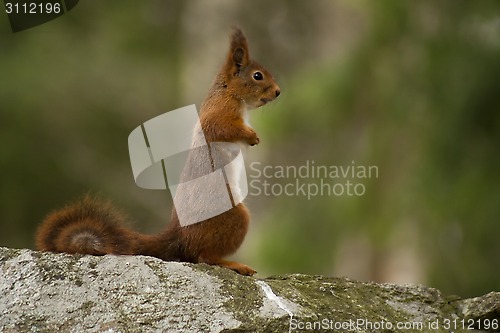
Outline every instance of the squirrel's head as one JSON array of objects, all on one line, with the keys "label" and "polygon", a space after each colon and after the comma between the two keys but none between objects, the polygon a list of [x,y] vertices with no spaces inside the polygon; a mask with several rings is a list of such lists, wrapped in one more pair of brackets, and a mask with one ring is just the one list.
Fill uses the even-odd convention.
[{"label": "squirrel's head", "polygon": [[244,101],[248,108],[258,108],[273,100],[280,95],[280,89],[273,77],[265,68],[250,58],[247,40],[242,31],[238,28],[234,28],[230,41],[230,47],[224,68],[225,83],[229,92],[234,96]]}]

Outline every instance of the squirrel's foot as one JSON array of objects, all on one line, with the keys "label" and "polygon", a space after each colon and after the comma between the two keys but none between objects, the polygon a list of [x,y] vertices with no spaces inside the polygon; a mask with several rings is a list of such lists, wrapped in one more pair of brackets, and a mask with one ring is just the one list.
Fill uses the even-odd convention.
[{"label": "squirrel's foot", "polygon": [[208,263],[212,265],[217,265],[223,267],[233,270],[242,275],[253,276],[256,272],[256,271],[248,266],[237,262],[229,261],[221,259],[219,260]]}]

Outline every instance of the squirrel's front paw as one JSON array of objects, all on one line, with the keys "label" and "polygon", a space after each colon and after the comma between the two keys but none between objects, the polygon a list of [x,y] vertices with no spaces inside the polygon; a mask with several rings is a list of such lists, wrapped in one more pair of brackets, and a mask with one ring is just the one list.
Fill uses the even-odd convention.
[{"label": "squirrel's front paw", "polygon": [[256,134],[253,136],[247,141],[250,146],[252,146],[256,145],[260,143],[260,139],[259,138]]}]

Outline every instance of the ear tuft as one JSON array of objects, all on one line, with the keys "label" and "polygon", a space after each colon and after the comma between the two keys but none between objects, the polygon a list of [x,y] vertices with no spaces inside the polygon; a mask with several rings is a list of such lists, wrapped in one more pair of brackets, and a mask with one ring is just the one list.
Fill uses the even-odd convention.
[{"label": "ear tuft", "polygon": [[245,66],[249,63],[249,56],[248,45],[247,40],[242,31],[242,30],[237,27],[233,27],[233,32],[230,39],[230,58],[234,64],[238,67]]},{"label": "ear tuft", "polygon": [[233,31],[231,35],[231,44],[242,45],[246,45],[247,43],[246,37],[244,35],[242,31],[239,27],[233,26]]}]

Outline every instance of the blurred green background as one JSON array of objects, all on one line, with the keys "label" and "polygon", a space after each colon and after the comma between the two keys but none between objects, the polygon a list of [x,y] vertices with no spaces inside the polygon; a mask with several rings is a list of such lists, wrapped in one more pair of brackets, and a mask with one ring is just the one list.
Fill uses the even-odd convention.
[{"label": "blurred green background", "polygon": [[[143,122],[169,110],[193,103],[200,105],[225,56],[229,30],[234,23],[242,27],[249,39],[251,55],[272,72],[283,90],[280,99],[252,113],[251,122],[261,138],[261,145],[249,149],[247,162],[259,161],[261,166],[302,166],[308,161],[327,166],[378,166],[378,177],[353,181],[363,183],[366,190],[363,196],[276,196],[256,195],[252,190],[246,201],[252,213],[252,226],[246,241],[235,257],[258,270],[261,276],[288,273],[336,275],[381,282],[422,283],[459,296],[476,296],[500,288],[500,1],[372,1],[368,0],[252,1],[174,1],[154,0],[150,1],[83,1],[67,14],[42,26],[12,34],[6,15],[0,13],[0,246],[34,248],[34,234],[38,223],[51,210],[89,192],[109,198],[128,213],[135,229],[150,233],[156,232],[169,222],[171,199],[169,192],[139,189],[133,181],[127,149],[127,135]],[[273,184],[295,183],[296,179],[266,179]],[[247,167],[248,177],[256,180],[257,172]],[[319,183],[320,179],[304,179],[305,183]]]}]

